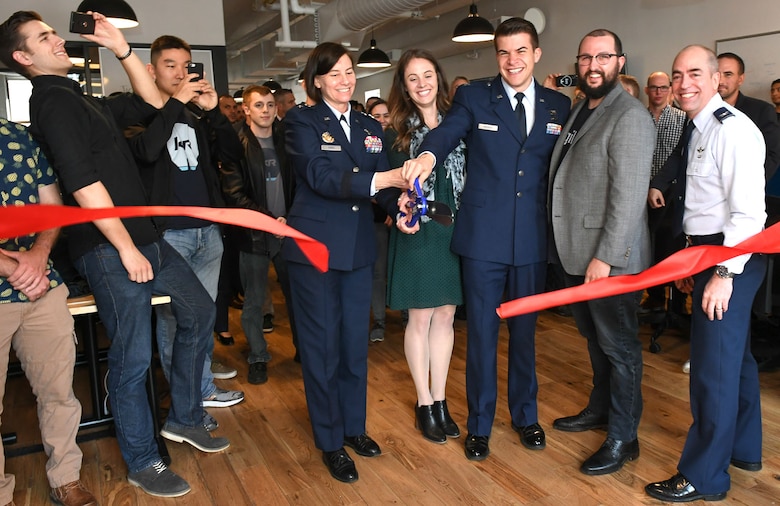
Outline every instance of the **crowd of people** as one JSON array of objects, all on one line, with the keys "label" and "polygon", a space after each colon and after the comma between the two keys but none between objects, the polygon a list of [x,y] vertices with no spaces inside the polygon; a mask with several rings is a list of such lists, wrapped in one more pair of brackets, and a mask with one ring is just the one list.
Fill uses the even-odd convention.
[{"label": "crowd of people", "polygon": [[[183,39],[165,34],[152,43],[150,64],[144,65],[118,29],[94,12],[95,33],[83,37],[112,51],[129,77],[134,91],[103,99],[88,96],[67,76],[71,66],[62,38],[35,12],[20,10],[0,25],[0,61],[32,81],[29,129],[1,120],[0,138],[13,152],[0,151],[2,205],[64,204],[88,208],[153,204],[244,208],[263,213],[327,245],[328,271],[319,273],[295,242],[258,230],[229,230],[211,222],[187,217],[102,219],[68,228],[71,260],[91,288],[110,342],[106,387],[129,482],[154,496],[175,497],[188,493],[190,485],[163,462],[155,441],[144,385],[152,354],[152,294],[170,295],[171,305],[155,309],[157,346],[171,393],[171,406],[161,436],[208,453],[226,450],[229,439],[212,435],[219,421],[204,410],[240,404],[245,393],[219,388],[214,381],[236,376],[238,371],[212,360],[215,338],[226,347],[235,343],[226,320],[228,303],[241,291],[241,323],[249,348],[247,383],[265,384],[272,355],[264,335],[271,329],[270,263],[282,287],[315,443],[332,478],[350,484],[360,478],[348,448],[362,457],[379,457],[382,448],[368,435],[366,405],[369,343],[385,340],[385,307],[405,311],[404,349],[416,398],[414,420],[424,439],[441,444],[462,434],[448,409],[446,392],[457,307],[464,306],[467,321],[465,457],[476,462],[488,458],[497,400],[498,307],[503,301],[544,292],[548,265],[560,271],[567,287],[638,272],[689,244],[733,245],[764,229],[764,186],[780,163],[780,81],[772,83],[773,106],[738,92],[746,71],[741,57],[692,44],[675,57],[671,76],[658,70],[647,77],[648,108],[640,103],[638,79],[620,74],[626,60],[619,35],[603,28],[586,33],[577,48],[577,101],[559,92],[554,74],[539,82],[532,73],[542,54],[535,25],[521,18],[507,18],[495,29],[496,78],[474,83],[459,75],[450,86],[436,57],[422,48],[404,51],[394,72],[388,98],[371,100],[364,113],[353,97],[357,80],[348,49],[329,41],[312,50],[302,75],[308,103],[296,106],[293,91],[272,84],[246,86],[239,99],[217,94],[208,78],[190,73],[191,49]],[[674,311],[684,312],[684,295],[692,296],[690,373],[692,424],[674,477],[645,486],[646,494],[665,501],[721,500],[730,488],[728,467],[761,470],[761,422],[757,366],[750,352],[750,308],[767,269],[764,255],[742,255],[675,283]],[[36,392],[52,499],[66,505],[98,504],[80,482],[81,453],[75,441],[81,411],[72,389],[75,354],[66,288],[48,256],[59,230],[49,230],[0,243],[0,355],[7,363],[11,342]],[[666,288],[650,287],[643,305],[640,291],[570,305],[578,329],[585,339],[594,377],[588,403],[579,413],[554,420],[553,429],[574,432],[606,428],[605,441],[579,466],[584,475],[612,474],[640,455],[642,359],[638,317],[665,308]],[[538,419],[535,341],[536,313],[509,318],[508,399],[511,426],[527,450],[544,450],[547,436]],[[419,213],[414,203],[422,197],[452,211],[450,224]],[[0,505],[13,502],[14,478],[0,472]],[[19,330],[33,321],[40,327],[34,336]]]}]

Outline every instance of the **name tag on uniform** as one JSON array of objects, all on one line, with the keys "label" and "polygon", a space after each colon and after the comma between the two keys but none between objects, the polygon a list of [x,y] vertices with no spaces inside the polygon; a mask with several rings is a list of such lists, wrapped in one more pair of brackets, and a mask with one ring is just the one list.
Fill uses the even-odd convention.
[{"label": "name tag on uniform", "polygon": [[552,123],[547,123],[546,128],[546,133],[549,134],[558,136],[560,135],[562,130],[562,126],[560,124]]},{"label": "name tag on uniform", "polygon": [[340,152],[343,148],[339,145],[335,145],[325,144],[326,145],[321,145],[321,150],[324,151]]},{"label": "name tag on uniform", "polygon": [[479,122],[478,127],[479,130],[483,130],[497,132],[499,128],[498,125],[490,124],[480,123]]}]

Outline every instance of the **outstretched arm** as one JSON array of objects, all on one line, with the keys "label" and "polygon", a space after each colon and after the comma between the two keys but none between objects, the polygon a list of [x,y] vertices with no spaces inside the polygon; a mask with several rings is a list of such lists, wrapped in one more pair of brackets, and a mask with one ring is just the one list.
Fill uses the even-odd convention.
[{"label": "outstretched arm", "polygon": [[120,30],[110,23],[103,14],[92,12],[95,23],[95,34],[82,34],[83,38],[101,45],[112,51],[121,63],[130,80],[134,92],[141,96],[145,101],[156,108],[162,107],[163,100],[152,77],[146,69],[145,65],[136,54],[132,52],[131,47]]}]

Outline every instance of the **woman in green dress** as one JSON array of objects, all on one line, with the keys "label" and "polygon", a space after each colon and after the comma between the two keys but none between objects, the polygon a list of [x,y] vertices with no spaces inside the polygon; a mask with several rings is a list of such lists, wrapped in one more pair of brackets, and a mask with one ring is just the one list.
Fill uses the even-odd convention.
[{"label": "woman in green dress", "polygon": [[[453,227],[441,225],[425,216],[413,227],[407,227],[407,218],[399,215],[390,236],[388,266],[388,304],[391,309],[408,309],[409,317],[404,336],[405,353],[417,393],[416,422],[424,437],[433,442],[444,443],[448,437],[459,437],[460,431],[448,412],[445,394],[447,377],[454,341],[453,319],[456,307],[463,299],[459,257],[449,250]],[[447,81],[433,55],[424,50],[412,49],[405,52],[400,59],[388,100],[392,127],[385,132],[391,167],[398,167],[411,157],[416,157],[423,139],[430,130],[438,126],[449,107]],[[465,180],[465,146],[462,142],[445,160],[440,160],[427,180],[421,183],[426,198],[446,205],[456,212]],[[405,196],[399,203],[405,204]]]}]

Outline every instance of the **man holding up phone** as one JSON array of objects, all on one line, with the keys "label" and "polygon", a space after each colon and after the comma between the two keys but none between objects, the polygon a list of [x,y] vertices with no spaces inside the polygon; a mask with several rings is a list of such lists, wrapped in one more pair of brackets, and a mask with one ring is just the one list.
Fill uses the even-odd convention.
[{"label": "man holding up phone", "polygon": [[[214,305],[187,264],[158,234],[150,218],[108,218],[68,227],[70,252],[79,273],[88,280],[109,339],[107,389],[111,399],[118,444],[128,469],[128,481],[153,496],[172,497],[186,494],[191,486],[163,463],[155,437],[145,384],[151,361],[151,307],[149,302],[153,293],[168,295],[179,320],[170,382],[171,405],[164,431],[206,452],[218,452],[230,446],[226,438],[212,438],[202,425],[203,411],[195,384],[200,383],[206,343],[210,341],[215,315]],[[99,14],[94,12],[95,34],[83,37],[112,51],[124,68],[137,95],[124,94],[102,100],[83,94],[78,83],[67,77],[72,65],[64,48],[65,41],[33,11],[17,11],[0,26],[0,61],[32,81],[33,91],[30,100],[31,131],[58,175],[66,204],[86,208],[145,205],[147,201],[136,165],[120,130],[155,112],[163,103],[158,90],[120,31]]]},{"label": "man holding up phone", "polygon": [[[218,107],[218,96],[211,84],[203,78],[203,63],[192,63],[190,46],[182,39],[168,34],[155,39],[151,47],[151,61],[147,67],[164,101],[163,107],[138,125],[128,128],[125,132],[140,169],[143,182],[152,205],[224,207],[218,172],[218,161],[239,161],[244,154],[237,135]],[[213,300],[216,299],[223,247],[220,225],[190,217],[162,217],[155,219],[158,229],[163,231],[163,238],[183,256]],[[232,378],[237,374],[236,370],[212,361],[213,339],[209,339],[201,384],[203,407],[227,407],[242,402],[244,392],[225,390],[217,387],[212,380]],[[170,309],[164,306],[157,309],[157,339],[165,376],[170,379],[172,356],[177,322]],[[203,424],[211,431],[217,428],[217,421],[206,413]]]}]

